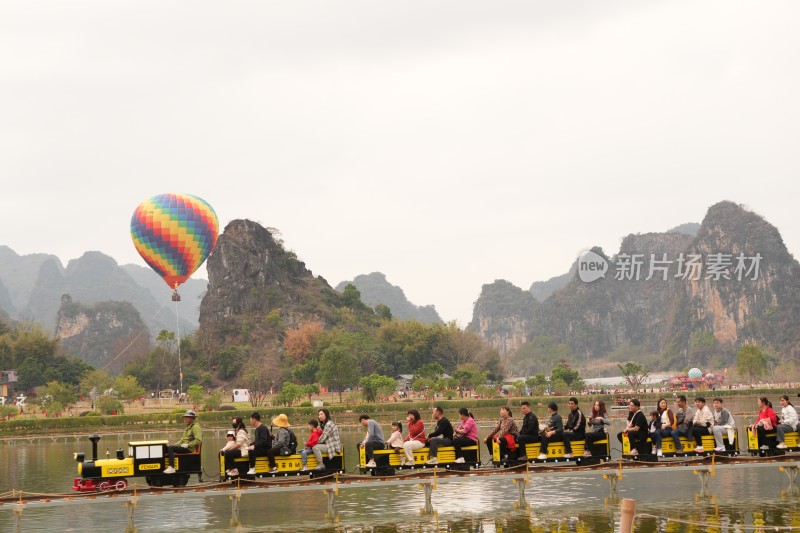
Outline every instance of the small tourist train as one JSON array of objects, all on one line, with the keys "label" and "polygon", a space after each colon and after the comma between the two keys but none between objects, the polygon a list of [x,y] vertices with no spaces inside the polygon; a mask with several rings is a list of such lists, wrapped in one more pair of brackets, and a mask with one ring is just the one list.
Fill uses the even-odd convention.
[{"label": "small tourist train", "polygon": [[[550,441],[545,459],[540,459],[540,443],[526,443],[512,456],[501,456],[500,446],[493,445],[491,461],[485,464],[481,462],[481,444],[461,447],[458,451],[452,446],[438,448],[438,464],[428,464],[430,448],[424,447],[413,452],[414,465],[403,464],[402,453],[394,449],[374,449],[374,467],[368,467],[364,450],[360,448],[358,469],[361,475],[390,476],[400,471],[428,470],[432,469],[462,471],[486,467],[490,464],[495,468],[517,467],[526,463],[535,464],[558,463],[566,467],[570,465],[582,466],[609,461],[611,457],[610,438],[595,441],[586,457],[583,439],[572,441],[572,456],[566,457],[564,442]],[[143,478],[149,487],[185,487],[194,473],[202,481],[202,469],[200,449],[193,453],[175,455],[174,473],[166,474],[167,461],[167,440],[135,441],[129,442],[127,452],[118,448],[113,457],[98,458],[98,443],[102,437],[96,434],[88,437],[92,444],[92,459],[86,459],[83,452],[75,453],[79,477],[74,479],[73,490],[84,492],[124,491],[129,485],[128,478]],[[328,477],[334,474],[345,474],[345,454],[341,452],[330,456],[324,456],[321,470],[313,454],[308,455],[305,469],[300,454],[276,456],[277,471],[271,471],[267,457],[256,457],[254,474],[228,475],[225,469],[224,456],[219,454],[218,467],[221,480],[268,478],[294,476]],[[733,440],[724,435],[725,451],[714,451],[715,443],[712,435],[702,436],[703,452],[696,452],[695,441],[680,437],[683,450],[676,450],[672,439],[664,439],[662,443],[662,457],[652,453],[649,446],[641,453],[633,455],[627,435],[622,435],[622,457],[629,460],[655,462],[676,457],[700,457],[714,454],[731,456],[740,455],[738,430],[734,430]],[[775,448],[775,430],[766,433],[767,443],[760,446],[756,433],[747,427],[747,452],[752,455],[764,457],[800,451],[800,432],[785,432],[785,448]],[[248,457],[234,458],[240,472],[248,472]],[[513,457],[524,455],[532,459],[520,461]]]},{"label": "small tourist train", "polygon": [[83,492],[125,490],[128,486],[128,477],[143,477],[147,485],[155,487],[171,486],[178,487],[186,486],[192,474],[197,474],[198,480],[202,482],[201,447],[195,452],[175,456],[174,473],[168,474],[163,473],[167,465],[167,440],[133,441],[128,443],[127,457],[123,449],[117,449],[114,456],[99,459],[97,453],[98,443],[102,438],[96,434],[88,437],[92,444],[92,459],[86,459],[83,452],[74,453],[74,457],[78,464],[77,470],[80,477],[74,479],[72,490]]}]

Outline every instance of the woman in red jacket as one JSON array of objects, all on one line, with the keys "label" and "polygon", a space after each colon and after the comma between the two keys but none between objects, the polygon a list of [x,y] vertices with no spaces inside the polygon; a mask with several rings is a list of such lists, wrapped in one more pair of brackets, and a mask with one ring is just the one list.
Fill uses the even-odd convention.
[{"label": "woman in red jacket", "polygon": [[404,441],[403,446],[405,456],[401,458],[401,465],[412,466],[415,464],[413,455],[413,451],[424,447],[426,439],[424,424],[421,420],[419,411],[415,409],[410,409],[407,415],[408,435]]},{"label": "woman in red jacket", "polygon": [[[757,419],[755,423],[749,426],[751,430],[756,429],[758,442],[760,448],[765,450],[770,448],[767,442],[766,431],[773,431],[777,425],[777,417],[772,407],[771,402],[763,396],[758,398],[759,411]],[[772,447],[775,447],[774,438],[773,443]]]}]

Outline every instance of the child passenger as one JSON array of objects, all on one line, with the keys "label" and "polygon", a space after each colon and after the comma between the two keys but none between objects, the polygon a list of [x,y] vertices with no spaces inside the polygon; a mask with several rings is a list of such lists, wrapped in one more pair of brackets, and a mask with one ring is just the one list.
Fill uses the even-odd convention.
[{"label": "child passenger", "polygon": [[220,452],[224,452],[230,449],[232,449],[235,444],[235,432],[232,430],[228,430],[226,434],[226,443],[224,447],[220,449]]},{"label": "child passenger", "polygon": [[652,453],[656,454],[662,447],[662,442],[661,425],[662,427],[661,417],[657,410],[650,413],[650,420],[648,424],[648,432],[653,444],[653,448]]},{"label": "child passenger", "polygon": [[308,421],[308,426],[310,433],[309,438],[305,444],[304,448],[301,452],[302,467],[300,471],[308,471],[307,463],[308,455],[313,454],[313,446],[317,445],[322,432],[316,419],[312,419]]},{"label": "child passenger", "polygon": [[399,453],[402,448],[403,444],[402,429],[402,423],[398,421],[391,424],[392,430],[390,437],[386,442],[387,449],[393,449]]}]

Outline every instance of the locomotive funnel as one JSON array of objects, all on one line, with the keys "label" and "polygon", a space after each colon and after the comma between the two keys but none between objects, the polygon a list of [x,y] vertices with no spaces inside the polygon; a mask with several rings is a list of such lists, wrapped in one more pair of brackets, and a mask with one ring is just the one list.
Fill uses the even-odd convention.
[{"label": "locomotive funnel", "polygon": [[97,461],[97,453],[98,445],[97,447],[98,442],[101,438],[98,434],[94,434],[89,437],[89,439],[92,443],[92,457],[93,461]]}]

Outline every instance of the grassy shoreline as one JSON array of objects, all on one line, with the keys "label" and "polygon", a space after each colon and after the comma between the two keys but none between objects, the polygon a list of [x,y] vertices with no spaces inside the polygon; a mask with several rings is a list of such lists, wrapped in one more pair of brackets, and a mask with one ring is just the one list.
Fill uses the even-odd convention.
[{"label": "grassy shoreline", "polygon": [[[13,419],[0,422],[0,439],[30,436],[65,435],[83,435],[92,432],[171,431],[184,425],[180,415],[190,406],[170,406],[143,412],[115,415],[50,417],[24,415]],[[542,412],[549,401],[554,401],[560,405],[566,405],[569,396],[538,396],[486,399],[475,399],[471,398],[447,400],[443,399],[394,402],[387,403],[329,404],[325,405],[341,424],[355,424],[360,413],[366,413],[378,418],[404,419],[407,410],[415,408],[423,412],[435,405],[441,405],[449,413],[455,413],[462,405],[476,411],[476,415],[492,417],[492,409],[505,405],[518,406],[520,401],[528,400],[536,412]],[[255,407],[240,402],[232,409],[198,412],[198,421],[210,429],[227,427],[231,418],[237,416],[248,417],[254,411],[258,411],[266,418],[286,413],[295,426],[303,424],[308,418],[315,418],[318,408],[309,406],[280,407],[268,406]],[[689,399],[703,394],[708,400],[716,396],[727,399],[733,397],[752,397],[754,408],[746,413],[755,412],[756,397],[766,394],[776,405],[779,394],[791,392],[775,389],[735,389],[712,391],[674,391],[674,395],[685,394]],[[635,395],[647,405],[654,404],[661,397],[673,398],[673,391],[654,391]],[[579,402],[585,410],[590,401],[598,399],[605,401],[608,407],[612,407],[616,397],[633,395],[607,395],[578,396]],[[620,417],[626,414],[625,409],[614,410]]]}]

